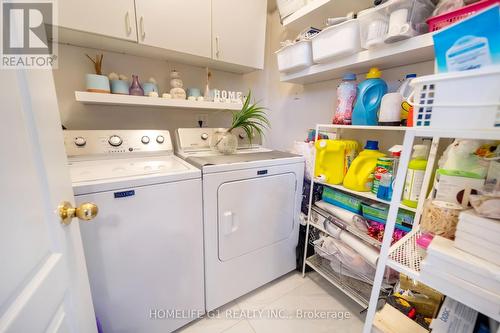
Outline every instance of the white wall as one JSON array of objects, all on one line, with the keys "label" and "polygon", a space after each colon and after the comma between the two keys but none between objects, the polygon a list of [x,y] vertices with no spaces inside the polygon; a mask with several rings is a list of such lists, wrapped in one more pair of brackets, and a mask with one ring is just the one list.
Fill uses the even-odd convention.
[{"label": "white wall", "polygon": [[[304,86],[280,82],[274,51],[280,48],[279,42],[293,37],[280,25],[278,12],[274,11],[268,15],[266,46],[265,69],[244,75],[213,71],[212,87],[216,88],[246,91],[251,88],[256,99],[269,109],[268,113],[272,127],[265,137],[265,146],[277,149],[289,149],[295,140],[303,141],[308,128],[314,128],[316,123],[330,123],[336,104],[336,87],[340,81],[332,80]],[[145,128],[174,130],[179,127],[196,127],[196,114],[201,112],[197,110],[181,110],[129,107],[89,106],[76,102],[74,98],[74,90],[84,90],[84,75],[92,71],[93,67],[84,54],[94,55],[98,51],[67,45],[59,45],[59,69],[54,71],[55,82],[62,122],[68,129],[136,129]],[[108,52],[104,52],[104,62],[103,69],[105,73],[113,72],[123,73],[130,77],[132,73],[138,74],[141,82],[152,76],[158,81],[161,92],[169,89],[169,72],[174,68],[181,72],[185,87],[198,87],[203,90],[205,79],[205,69],[192,66],[171,63],[164,61]],[[427,62],[408,66],[383,71],[383,78],[389,81],[401,79],[406,73],[429,74],[433,72],[433,62]],[[209,115],[207,127],[227,126],[230,121],[230,114],[219,111],[201,111]],[[358,75],[358,82],[363,79],[365,75]]]}]

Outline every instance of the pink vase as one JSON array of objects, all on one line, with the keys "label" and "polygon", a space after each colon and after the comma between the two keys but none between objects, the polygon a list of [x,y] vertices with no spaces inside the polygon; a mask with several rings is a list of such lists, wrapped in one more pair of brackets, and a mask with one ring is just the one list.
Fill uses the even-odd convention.
[{"label": "pink vase", "polygon": [[129,89],[129,94],[131,95],[140,96],[144,96],[144,91],[140,84],[139,80],[137,75],[132,75],[132,79],[133,77],[132,83]]}]

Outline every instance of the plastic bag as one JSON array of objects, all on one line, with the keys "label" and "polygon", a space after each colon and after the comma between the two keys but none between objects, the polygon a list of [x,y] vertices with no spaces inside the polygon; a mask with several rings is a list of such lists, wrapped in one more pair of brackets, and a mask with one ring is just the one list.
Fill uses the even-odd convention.
[{"label": "plastic bag", "polygon": [[489,194],[477,195],[470,195],[470,202],[477,214],[481,216],[496,219],[500,219],[500,192],[494,192]]},{"label": "plastic bag", "polygon": [[305,175],[307,179],[312,179],[314,163],[314,143],[312,142],[310,143],[295,141],[292,149],[291,152],[305,157]]},{"label": "plastic bag", "polygon": [[[358,279],[363,280],[368,279],[373,281],[375,273],[375,268],[371,265],[359,254],[340,240],[329,237],[322,237],[315,242],[315,244],[318,248],[317,253],[324,258],[330,260],[332,269],[338,273]],[[338,266],[337,261],[342,264]],[[346,269],[342,269],[343,266]]]}]

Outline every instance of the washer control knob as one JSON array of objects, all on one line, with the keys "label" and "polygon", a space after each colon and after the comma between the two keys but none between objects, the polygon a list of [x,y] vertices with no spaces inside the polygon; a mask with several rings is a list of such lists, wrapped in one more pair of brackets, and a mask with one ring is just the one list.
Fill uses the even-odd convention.
[{"label": "washer control knob", "polygon": [[206,133],[202,133],[201,135],[201,139],[203,140],[207,140],[209,137],[210,136]]},{"label": "washer control knob", "polygon": [[79,147],[82,147],[86,145],[86,140],[85,138],[80,136],[81,137],[76,137],[74,140],[75,145]]},{"label": "washer control knob", "polygon": [[111,146],[117,147],[121,145],[123,141],[122,140],[118,135],[113,135],[109,137],[108,142]]},{"label": "washer control knob", "polygon": [[141,142],[144,144],[148,144],[150,141],[150,140],[149,136],[144,136],[141,138]]},{"label": "washer control knob", "polygon": [[242,133],[241,133],[238,135],[240,139],[245,139],[246,137],[246,135]]},{"label": "washer control knob", "polygon": [[156,139],[157,143],[161,144],[164,143],[165,139],[164,136],[160,135],[158,135]]}]

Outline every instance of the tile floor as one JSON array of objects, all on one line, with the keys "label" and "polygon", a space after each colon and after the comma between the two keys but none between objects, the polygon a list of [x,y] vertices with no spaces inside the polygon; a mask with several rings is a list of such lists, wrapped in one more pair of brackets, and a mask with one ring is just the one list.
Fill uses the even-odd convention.
[{"label": "tile floor", "polygon": [[[230,303],[215,311],[210,318],[204,317],[180,329],[176,333],[275,333],[279,332],[294,333],[320,333],[324,332],[349,333],[362,332],[364,316],[360,315],[361,307],[330,284],[315,272],[308,273],[304,279],[298,272],[292,272]],[[329,319],[308,319],[298,318],[301,312],[313,316],[316,309],[316,315],[330,313]],[[346,315],[344,319],[331,319],[339,312],[343,313],[348,312],[350,316]]]}]

